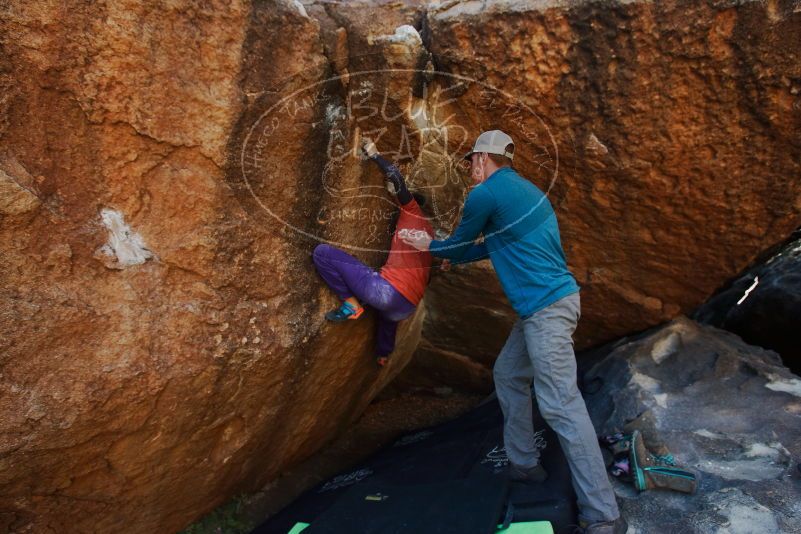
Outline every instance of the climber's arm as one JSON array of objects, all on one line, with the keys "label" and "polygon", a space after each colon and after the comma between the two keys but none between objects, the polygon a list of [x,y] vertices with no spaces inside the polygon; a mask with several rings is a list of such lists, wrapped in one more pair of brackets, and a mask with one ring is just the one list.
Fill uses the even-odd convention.
[{"label": "climber's arm", "polygon": [[384,158],[379,153],[370,158],[382,169],[388,181],[392,183],[397,198],[401,206],[408,204],[414,198],[408,190],[403,176],[397,167]]},{"label": "climber's arm", "polygon": [[[425,248],[437,257],[450,259],[454,262],[474,261],[487,254],[486,245],[476,245],[475,241],[482,232],[494,208],[494,201],[492,195],[481,187],[476,187],[471,191],[466,200],[464,207],[461,221],[450,237],[444,240],[432,240]],[[410,244],[417,247],[415,243]]]},{"label": "climber's arm", "polygon": [[362,149],[369,158],[377,164],[393,187],[394,191],[401,206],[408,204],[413,198],[406,186],[404,178],[402,174],[397,167],[381,156],[373,142],[366,137],[363,141]]}]

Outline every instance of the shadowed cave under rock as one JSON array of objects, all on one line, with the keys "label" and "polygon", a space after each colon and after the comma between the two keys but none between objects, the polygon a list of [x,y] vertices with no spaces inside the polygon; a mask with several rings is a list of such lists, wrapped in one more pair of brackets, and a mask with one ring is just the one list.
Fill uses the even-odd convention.
[{"label": "shadowed cave under rock", "polygon": [[718,292],[692,315],[697,321],[735,332],[748,343],[773,350],[780,354],[786,366],[797,374],[801,374],[801,289],[801,230],[797,230],[787,241],[775,249],[766,252],[763,258],[747,269]]}]

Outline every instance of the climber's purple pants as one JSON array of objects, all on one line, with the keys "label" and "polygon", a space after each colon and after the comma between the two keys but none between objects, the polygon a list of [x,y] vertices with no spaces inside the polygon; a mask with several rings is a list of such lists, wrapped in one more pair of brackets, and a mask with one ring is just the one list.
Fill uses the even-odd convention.
[{"label": "climber's purple pants", "polygon": [[398,322],[410,316],[415,311],[415,305],[410,302],[377,272],[354,257],[335,247],[325,244],[316,246],[313,255],[313,261],[320,275],[341,300],[355,296],[360,302],[378,310],[377,345],[377,356],[388,356],[394,348],[396,331]]}]

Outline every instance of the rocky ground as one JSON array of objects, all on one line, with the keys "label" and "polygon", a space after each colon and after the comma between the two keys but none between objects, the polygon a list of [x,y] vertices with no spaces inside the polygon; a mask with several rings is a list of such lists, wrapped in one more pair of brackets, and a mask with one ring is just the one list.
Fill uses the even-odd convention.
[{"label": "rocky ground", "polygon": [[636,339],[623,339],[617,342],[609,354],[589,371],[584,381],[603,380],[603,388],[585,398],[599,433],[642,430],[648,447],[657,454],[673,454],[677,464],[696,469],[702,476],[697,494],[691,496],[658,489],[638,494],[632,486],[618,482],[614,485],[624,514],[631,527],[630,533],[756,533],[801,532],[801,379],[783,366],[777,353],[749,345],[733,334],[681,318]]},{"label": "rocky ground", "polygon": [[[695,470],[702,478],[695,496],[661,490],[638,492],[630,483],[612,479],[621,509],[630,526],[629,534],[674,533],[720,534],[801,533],[801,378],[789,371],[774,352],[747,344],[734,334],[681,317],[668,324],[579,355],[583,367],[596,361],[584,374],[585,398],[599,435],[640,430],[649,449],[660,455],[672,454],[677,464]],[[240,509],[209,517],[191,532],[213,532],[228,518],[254,526],[306,489],[345,470],[403,431],[407,432],[433,424],[469,409],[480,397],[417,395],[396,397],[373,404],[361,421],[325,450],[260,492],[237,500]]]}]

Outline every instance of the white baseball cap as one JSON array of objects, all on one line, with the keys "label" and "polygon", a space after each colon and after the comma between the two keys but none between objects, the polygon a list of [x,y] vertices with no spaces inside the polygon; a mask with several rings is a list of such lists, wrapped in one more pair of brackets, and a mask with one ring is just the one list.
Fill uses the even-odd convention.
[{"label": "white baseball cap", "polygon": [[463,157],[467,159],[474,153],[479,153],[483,152],[491,154],[502,155],[512,159],[513,157],[513,152],[507,152],[506,147],[510,144],[514,145],[512,138],[505,133],[499,130],[492,130],[481,133],[476,140],[472,150]]}]

